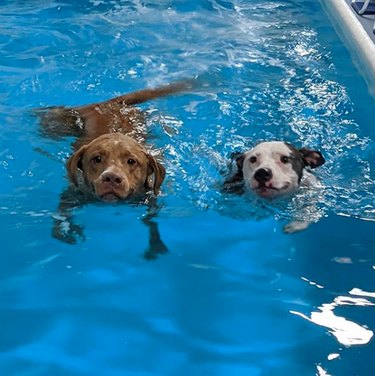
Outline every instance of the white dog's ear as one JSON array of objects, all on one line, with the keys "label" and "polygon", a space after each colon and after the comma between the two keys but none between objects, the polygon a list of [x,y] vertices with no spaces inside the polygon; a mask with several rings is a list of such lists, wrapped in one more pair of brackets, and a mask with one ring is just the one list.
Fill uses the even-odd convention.
[{"label": "white dog's ear", "polygon": [[242,193],[243,191],[244,180],[243,177],[243,164],[245,156],[243,153],[233,153],[231,156],[232,163],[232,167],[234,165],[233,160],[236,162],[237,170],[234,174],[225,180],[223,188],[224,191],[230,193]]},{"label": "white dog's ear", "polygon": [[243,164],[245,156],[243,153],[241,154],[236,156],[236,159],[235,159],[238,170],[241,171],[243,170]]},{"label": "white dog's ear", "polygon": [[315,150],[311,150],[306,148],[300,148],[302,149],[298,149],[298,150],[301,155],[304,162],[305,166],[308,166],[313,169],[322,165],[326,162],[321,152]]}]

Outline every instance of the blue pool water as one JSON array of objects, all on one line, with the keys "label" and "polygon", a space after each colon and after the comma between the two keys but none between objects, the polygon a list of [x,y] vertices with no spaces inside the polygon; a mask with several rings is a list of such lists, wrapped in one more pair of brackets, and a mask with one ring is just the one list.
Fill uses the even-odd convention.
[{"label": "blue pool water", "polygon": [[[0,226],[1,230],[0,297],[0,375],[72,375],[360,375],[375,375],[374,353],[375,309],[374,203],[375,105],[364,82],[318,2],[238,0],[144,1],[137,0],[81,1],[3,0],[0,5],[0,123]],[[85,239],[72,246],[50,236],[61,192],[67,187],[64,164],[71,151],[71,139],[53,140],[42,137],[31,109],[49,105],[76,105],[104,100],[119,94],[199,75],[207,85],[195,92],[143,104],[155,148],[161,148],[168,174],[159,203],[161,208],[155,220],[169,252],[153,260],[147,260],[148,232],[141,220],[147,208],[127,205],[87,205],[74,211],[74,222],[84,227]],[[294,235],[283,235],[282,225],[297,213],[298,201],[276,208],[255,206],[245,197],[227,197],[220,192],[230,154],[268,139],[280,139],[320,149],[328,162],[315,172],[323,184],[314,219],[321,219],[305,231]]]}]

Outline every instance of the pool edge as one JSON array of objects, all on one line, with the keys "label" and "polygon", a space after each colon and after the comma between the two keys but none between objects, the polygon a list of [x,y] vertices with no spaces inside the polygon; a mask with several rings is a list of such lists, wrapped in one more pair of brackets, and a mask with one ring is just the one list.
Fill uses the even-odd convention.
[{"label": "pool edge", "polygon": [[343,0],[319,0],[322,6],[330,18],[337,33],[347,47],[357,68],[363,76],[368,86],[370,93],[375,100],[375,45],[352,10],[350,4]]}]

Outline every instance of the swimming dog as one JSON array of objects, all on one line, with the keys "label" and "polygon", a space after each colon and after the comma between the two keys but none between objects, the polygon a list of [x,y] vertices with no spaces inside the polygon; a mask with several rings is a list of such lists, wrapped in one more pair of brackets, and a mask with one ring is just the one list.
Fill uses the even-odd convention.
[{"label": "swimming dog", "polygon": [[[294,194],[302,183],[312,186],[318,181],[309,170],[316,168],[324,164],[325,160],[320,151],[303,148],[298,148],[289,143],[281,141],[269,141],[267,142],[261,142],[251,149],[235,157],[237,170],[224,184],[224,190],[233,193],[241,193],[248,191],[256,197],[267,200],[271,200],[288,197]],[[310,220],[294,220],[284,227],[284,232],[291,233],[304,229],[309,226]]]},{"label": "swimming dog", "polygon": [[[83,237],[82,228],[72,222],[72,209],[83,204],[97,201],[106,202],[130,202],[145,198],[150,202],[155,202],[154,198],[158,193],[165,177],[165,169],[160,160],[149,152],[145,146],[147,135],[144,125],[144,112],[133,106],[149,100],[187,90],[192,88],[192,81],[187,80],[153,89],[146,89],[120,96],[103,102],[69,108],[63,106],[46,108],[36,111],[41,120],[43,135],[57,139],[68,136],[76,137],[73,146],[73,153],[68,160],[66,165],[70,184],[68,188],[61,196],[58,213],[55,217],[55,221],[53,233],[54,237],[69,243],[75,243],[78,237]],[[166,251],[166,247],[161,240],[156,224],[151,220],[156,214],[154,203],[148,214],[142,221],[150,228],[150,248],[148,254],[149,258]]]}]

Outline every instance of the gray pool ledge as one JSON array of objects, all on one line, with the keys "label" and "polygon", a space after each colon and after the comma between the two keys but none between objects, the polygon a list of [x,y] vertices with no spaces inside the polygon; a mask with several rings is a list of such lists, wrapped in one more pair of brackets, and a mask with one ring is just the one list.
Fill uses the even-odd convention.
[{"label": "gray pool ledge", "polygon": [[375,36],[372,30],[375,20],[375,16],[359,16],[354,10],[351,5],[352,0],[319,0],[330,18],[337,33],[347,47],[356,66],[366,81],[371,95],[375,98]]}]

